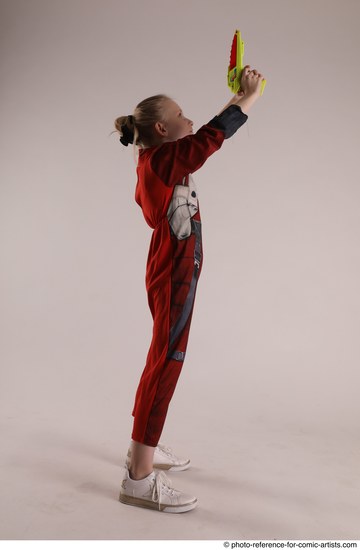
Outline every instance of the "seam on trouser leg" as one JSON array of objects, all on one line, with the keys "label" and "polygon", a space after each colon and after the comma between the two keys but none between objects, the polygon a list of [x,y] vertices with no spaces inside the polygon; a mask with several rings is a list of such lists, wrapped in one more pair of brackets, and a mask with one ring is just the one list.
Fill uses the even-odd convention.
[{"label": "seam on trouser leg", "polygon": [[201,260],[201,222],[191,219],[192,231],[195,235],[194,260],[194,269],[188,293],[184,303],[182,311],[174,325],[170,329],[169,350],[167,355],[167,359],[172,357],[174,343],[181,333],[185,326],[193,306],[194,302],[198,276]]}]

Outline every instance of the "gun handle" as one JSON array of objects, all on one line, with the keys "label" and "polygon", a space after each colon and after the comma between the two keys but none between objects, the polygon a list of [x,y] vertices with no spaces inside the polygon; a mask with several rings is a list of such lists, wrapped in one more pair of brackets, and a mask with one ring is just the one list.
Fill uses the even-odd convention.
[{"label": "gun handle", "polygon": [[262,82],[260,91],[260,95],[262,95],[266,84],[266,80],[265,78]]}]

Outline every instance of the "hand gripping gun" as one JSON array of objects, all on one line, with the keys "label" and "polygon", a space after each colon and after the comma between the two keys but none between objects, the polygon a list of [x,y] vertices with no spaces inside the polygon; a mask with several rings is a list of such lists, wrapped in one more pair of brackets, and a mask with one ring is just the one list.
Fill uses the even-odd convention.
[{"label": "hand gripping gun", "polygon": [[[227,79],[228,85],[230,89],[234,94],[240,92],[240,84],[241,76],[244,66],[243,62],[244,50],[244,42],[241,38],[241,34],[239,30],[236,30],[233,39],[231,48],[230,59],[230,63],[228,68]],[[263,79],[261,84],[260,95],[262,95],[267,81]]]}]

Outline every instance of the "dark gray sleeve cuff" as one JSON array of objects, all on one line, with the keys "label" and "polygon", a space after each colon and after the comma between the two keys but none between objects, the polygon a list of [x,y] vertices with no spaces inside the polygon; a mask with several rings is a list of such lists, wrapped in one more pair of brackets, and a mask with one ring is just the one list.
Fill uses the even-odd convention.
[{"label": "dark gray sleeve cuff", "polygon": [[240,106],[234,104],[225,109],[221,114],[214,117],[208,124],[213,127],[223,130],[225,133],[225,139],[230,138],[247,120],[249,116],[243,113]]}]

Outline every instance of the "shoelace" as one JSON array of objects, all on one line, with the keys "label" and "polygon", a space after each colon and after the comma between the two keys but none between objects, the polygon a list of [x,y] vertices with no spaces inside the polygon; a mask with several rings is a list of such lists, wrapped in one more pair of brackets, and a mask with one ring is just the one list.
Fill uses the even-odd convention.
[{"label": "shoelace", "polygon": [[158,444],[157,446],[168,455],[171,456],[172,452],[172,448],[159,443]]},{"label": "shoelace", "polygon": [[156,476],[152,494],[152,499],[154,502],[158,502],[159,506],[159,511],[160,509],[162,489],[161,485],[165,485],[166,489],[170,489],[171,495],[173,495],[174,491],[172,487],[171,481],[166,475],[163,471],[156,473]]}]

